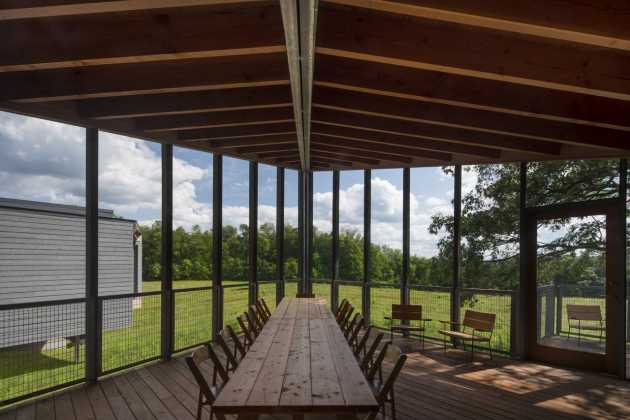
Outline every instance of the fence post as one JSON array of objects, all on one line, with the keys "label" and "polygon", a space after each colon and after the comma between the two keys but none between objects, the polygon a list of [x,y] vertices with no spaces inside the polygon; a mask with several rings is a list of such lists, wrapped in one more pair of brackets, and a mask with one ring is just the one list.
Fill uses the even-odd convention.
[{"label": "fence post", "polygon": [[370,289],[370,267],[371,231],[371,170],[367,168],[364,172],[364,254],[364,269],[362,299],[362,309],[363,315],[371,324],[370,307],[371,302]]},{"label": "fence post", "polygon": [[546,292],[546,302],[545,325],[545,337],[549,337],[553,335],[554,327],[554,318],[555,314],[554,307],[554,292],[555,288],[552,286],[548,286]]},{"label": "fence post", "polygon": [[277,254],[276,267],[277,272],[276,287],[276,304],[280,303],[284,296],[285,292],[284,265],[284,211],[285,175],[284,168],[278,166],[277,170],[276,203],[276,250]]},{"label": "fence post", "polygon": [[98,130],[93,128],[86,128],[86,209],[85,216],[86,264],[85,262],[86,277],[85,294],[86,292],[85,315],[85,358],[86,380],[91,383],[96,383],[98,376],[98,367],[100,363],[98,350],[101,345],[98,339],[98,291],[99,287],[98,270],[98,155],[99,144]]},{"label": "fence post", "polygon": [[563,326],[563,316],[562,318],[563,310],[563,294],[562,285],[556,283],[555,287],[556,303],[556,335],[561,335]]},{"label": "fence post", "polygon": [[514,289],[511,293],[510,316],[510,355],[513,357],[518,356],[518,347],[516,342],[518,338],[519,318],[518,320],[519,308],[518,309],[519,301],[519,291]]},{"label": "fence post", "polygon": [[213,338],[217,337],[223,326],[223,307],[222,272],[222,197],[223,173],[222,169],[223,160],[222,155],[214,153],[213,156],[213,216],[212,230],[213,240],[213,253],[212,257],[213,269],[213,287],[212,318]]},{"label": "fence post", "polygon": [[173,144],[162,144],[162,216],[161,233],[162,237],[161,264],[161,272],[162,276],[161,281],[162,287],[161,310],[161,355],[164,360],[170,359],[173,350],[174,328],[174,320],[173,307],[171,306],[173,257],[173,156]]},{"label": "fence post", "polygon": [[340,178],[339,170],[333,170],[333,186],[332,231],[332,268],[331,291],[331,308],[336,311],[338,306],[338,291],[337,282],[339,279],[339,268],[340,270],[339,261],[339,200]]},{"label": "fence post", "polygon": [[[460,250],[461,240],[461,197],[462,175],[462,169],[461,165],[455,165],[453,209],[454,210],[453,235],[453,273],[451,295],[451,322],[458,323],[460,319],[461,292],[460,279],[460,264],[461,254]],[[453,339],[453,344],[457,345],[459,340]],[[457,325],[453,325],[453,329],[459,329]]]}]

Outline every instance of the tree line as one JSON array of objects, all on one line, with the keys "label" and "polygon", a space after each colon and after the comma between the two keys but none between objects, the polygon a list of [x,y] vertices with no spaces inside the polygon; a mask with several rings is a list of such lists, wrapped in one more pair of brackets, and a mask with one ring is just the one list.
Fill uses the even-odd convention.
[{"label": "tree line", "polygon": [[[463,287],[491,288],[508,290],[517,287],[519,276],[519,166],[514,163],[465,167],[469,171],[473,171],[477,181],[473,189],[462,197],[461,242],[461,274]],[[540,284],[557,283],[587,285],[602,285],[605,271],[604,256],[605,220],[596,218],[551,220],[539,224],[539,232],[544,230],[548,233],[538,238],[538,276]],[[618,191],[618,174],[616,160],[539,162],[529,165],[527,203],[531,206],[615,197]],[[439,238],[435,255],[431,257],[410,255],[410,284],[448,286],[452,283],[453,261],[453,214],[434,214],[427,233]],[[195,225],[190,231],[178,227],[173,233],[173,280],[212,280],[212,232]],[[248,270],[248,248],[249,226],[223,226],[223,275],[225,279],[246,281]],[[400,281],[402,273],[402,250],[384,245],[371,244],[369,278],[371,282],[395,284]],[[363,280],[363,235],[356,231],[341,231],[340,236],[340,279],[358,281]],[[264,224],[258,227],[258,277],[261,282],[276,279],[276,232],[274,224]],[[143,238],[143,279],[160,279],[160,257],[161,227],[158,221],[152,225],[139,227]],[[330,279],[332,275],[332,234],[314,229],[312,261],[312,274],[314,279]],[[298,229],[286,224],[284,234],[284,275],[286,279],[296,279],[298,274]],[[452,174],[453,167],[444,167],[445,174]]]}]

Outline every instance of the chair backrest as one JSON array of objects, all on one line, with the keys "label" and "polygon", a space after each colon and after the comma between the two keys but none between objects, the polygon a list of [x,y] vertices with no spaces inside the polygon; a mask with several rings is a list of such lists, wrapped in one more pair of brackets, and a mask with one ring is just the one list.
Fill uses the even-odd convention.
[{"label": "chair backrest", "polygon": [[336,319],[339,324],[344,320],[346,313],[349,308],[350,304],[348,300],[344,299],[344,300],[340,306],[338,312],[336,316]]},{"label": "chair backrest", "polygon": [[247,314],[245,313],[241,315],[237,318],[238,322],[242,331],[250,345],[254,342],[256,336],[254,332],[250,326]]},{"label": "chair backrest", "polygon": [[567,316],[569,320],[590,321],[601,321],[603,320],[601,312],[601,309],[599,305],[587,305],[571,304],[567,304]]},{"label": "chair backrest", "polygon": [[360,332],[364,327],[366,322],[364,317],[358,313],[358,317],[354,327],[350,333],[349,335],[348,342],[352,349],[354,347],[357,340]]},{"label": "chair backrest", "polygon": [[255,301],[255,305],[257,309],[257,313],[264,324],[268,321],[269,317],[260,300]]},{"label": "chair backrest", "polygon": [[249,309],[245,314],[249,323],[250,327],[254,333],[255,336],[257,337],[262,329],[262,324],[259,320],[257,312],[255,305],[251,305]]},{"label": "chair backrest", "polygon": [[209,403],[214,404],[215,398],[206,379],[201,370],[201,364],[210,358],[208,349],[210,345],[205,345],[194,350],[192,354],[186,357],[185,360],[195,379],[200,388],[201,392]]},{"label": "chair backrest", "polygon": [[243,344],[236,333],[230,325],[226,325],[224,329],[225,329],[230,337],[230,338],[234,345],[235,353],[236,354],[237,352],[241,359],[245,357],[246,353],[246,352],[245,348]]},{"label": "chair backrest", "polygon": [[358,320],[361,315],[358,311],[354,316],[351,321],[344,326],[343,333],[347,340],[350,338],[351,334],[354,330],[356,324]]},{"label": "chair backrest", "polygon": [[[371,379],[373,379],[377,371],[382,371],[382,361],[386,358],[392,361],[393,366],[387,378],[383,382],[382,386],[379,391],[375,396],[378,403],[381,405],[385,402],[393,387],[406,361],[407,357],[401,350],[399,347],[387,343],[380,352],[374,365],[370,371],[371,374],[373,372]],[[377,413],[371,413],[368,419],[374,419]]]},{"label": "chair backrest", "polygon": [[375,329],[371,329],[369,333],[368,341],[369,342],[365,344],[367,349],[364,356],[361,360],[360,367],[362,371],[367,372],[372,364],[374,355],[384,337],[383,333],[378,331]]},{"label": "chair backrest", "polygon": [[338,305],[336,310],[334,312],[335,317],[337,318],[340,312],[344,307],[347,303],[348,301],[345,297]]},{"label": "chair backrest", "polygon": [[340,327],[344,332],[346,328],[354,311],[354,307],[353,306],[349,304],[346,310],[343,318],[340,324]]},{"label": "chair backrest", "polygon": [[228,340],[232,339],[226,329],[221,330],[216,338],[216,342],[223,352],[225,356],[226,360],[226,365],[225,367],[227,371],[233,371],[237,369],[238,363],[237,357],[236,353],[231,350],[228,344]]},{"label": "chair backrest", "polygon": [[261,298],[259,299],[262,305],[268,316],[269,318],[272,314],[272,313],[264,298]]},{"label": "chair backrest", "polygon": [[418,321],[422,320],[422,305],[393,304],[391,318],[397,320]]},{"label": "chair backrest", "polygon": [[315,298],[316,296],[314,294],[310,293],[302,293],[298,292],[296,295],[296,298]]},{"label": "chair backrest", "polygon": [[359,339],[354,349],[354,352],[355,356],[359,357],[362,351],[364,353],[369,339],[373,329],[372,325],[368,325],[363,335],[360,340]]},{"label": "chair backrest", "polygon": [[462,324],[464,327],[468,327],[478,331],[485,332],[493,332],[495,324],[496,315],[491,313],[487,313],[470,310],[466,310]]},{"label": "chair backrest", "polygon": [[252,304],[254,305],[249,305],[249,312],[251,315],[253,320],[256,324],[256,328],[258,328],[258,332],[260,332],[265,324],[265,319],[258,309],[258,305],[257,307],[256,304]]}]

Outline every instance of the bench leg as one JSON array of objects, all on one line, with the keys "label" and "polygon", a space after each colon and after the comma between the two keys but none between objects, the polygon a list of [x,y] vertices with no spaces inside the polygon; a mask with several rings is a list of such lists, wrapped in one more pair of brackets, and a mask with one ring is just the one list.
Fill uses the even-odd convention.
[{"label": "bench leg", "polygon": [[492,349],[490,341],[488,341],[488,348],[490,356],[491,361],[493,358]]}]

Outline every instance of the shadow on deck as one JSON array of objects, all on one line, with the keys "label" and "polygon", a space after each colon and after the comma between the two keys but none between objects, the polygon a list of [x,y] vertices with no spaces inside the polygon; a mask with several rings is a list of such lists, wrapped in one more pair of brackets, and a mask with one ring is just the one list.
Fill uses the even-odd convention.
[{"label": "shadow on deck", "polygon": [[[630,383],[603,375],[553,367],[541,364],[509,360],[498,357],[490,361],[486,354],[479,354],[474,362],[470,363],[469,354],[458,350],[449,350],[445,355],[440,345],[429,345],[424,353],[413,352],[409,345],[404,345],[410,353],[408,362],[396,386],[397,419],[465,419],[470,418],[509,419],[630,418]],[[95,386],[83,386],[0,413],[0,420],[33,419],[85,420],[90,419],[194,419],[196,409],[197,387],[183,360],[180,356],[170,361],[151,365],[105,379]]]}]

